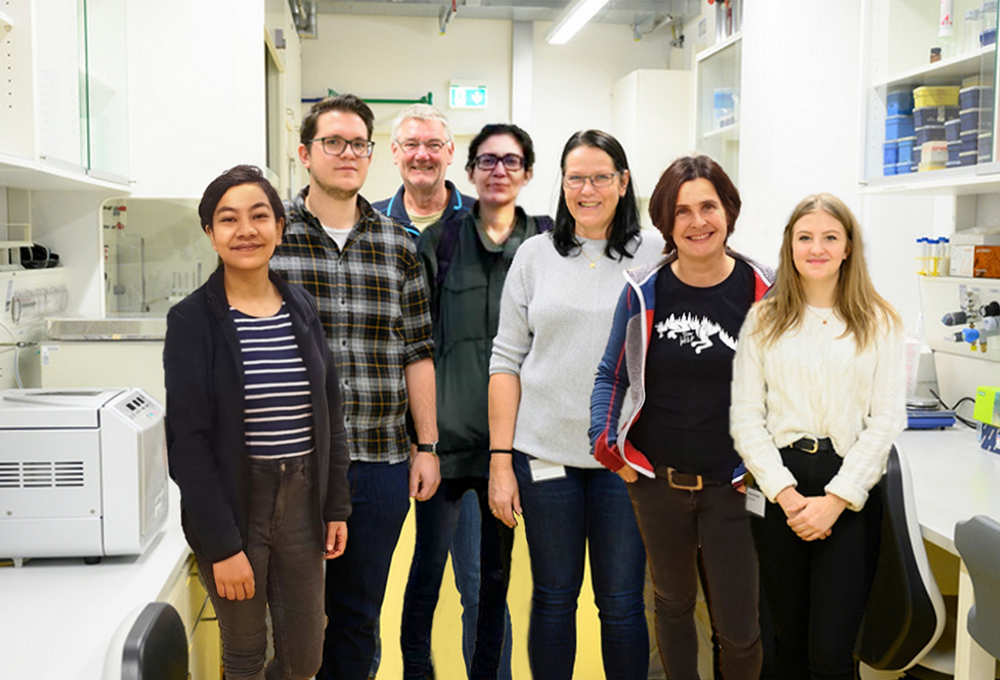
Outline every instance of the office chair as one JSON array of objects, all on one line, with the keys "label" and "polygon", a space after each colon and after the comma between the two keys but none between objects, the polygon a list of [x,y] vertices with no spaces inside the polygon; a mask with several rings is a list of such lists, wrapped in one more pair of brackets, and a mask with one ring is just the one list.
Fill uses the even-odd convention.
[{"label": "office chair", "polygon": [[946,617],[945,606],[927,558],[917,516],[909,467],[894,445],[890,450],[886,472],[880,483],[882,506],[881,543],[871,592],[855,648],[855,655],[862,662],[875,669],[900,672],[913,667],[937,642],[943,632]]},{"label": "office chair", "polygon": [[188,644],[187,635],[181,617],[171,605],[154,601],[138,609],[123,621],[110,646],[106,656],[104,680],[188,680]]},{"label": "office chair", "polygon": [[1000,523],[986,516],[978,515],[964,522],[958,522],[955,531],[955,544],[972,580],[975,602],[968,614],[967,627],[972,638],[993,657],[1000,658],[1000,570]]}]

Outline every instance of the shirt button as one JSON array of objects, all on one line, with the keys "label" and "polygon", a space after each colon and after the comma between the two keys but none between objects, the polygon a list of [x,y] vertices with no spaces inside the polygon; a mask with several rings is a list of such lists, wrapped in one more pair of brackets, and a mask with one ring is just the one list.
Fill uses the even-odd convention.
[{"label": "shirt button", "polygon": [[347,344],[346,340],[342,340],[342,346],[346,346]]},{"label": "shirt button", "polygon": [[346,304],[346,300],[345,298],[341,298],[340,301],[341,305],[345,305]]}]

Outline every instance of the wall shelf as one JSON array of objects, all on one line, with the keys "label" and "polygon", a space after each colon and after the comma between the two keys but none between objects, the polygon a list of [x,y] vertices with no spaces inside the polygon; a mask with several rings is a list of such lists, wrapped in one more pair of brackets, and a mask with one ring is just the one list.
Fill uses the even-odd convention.
[{"label": "wall shelf", "polygon": [[866,194],[894,194],[917,193],[960,196],[988,193],[1000,191],[1000,174],[995,171],[987,173],[982,171],[986,166],[970,166],[966,167],[893,176],[870,178],[861,190]]},{"label": "wall shelf", "polygon": [[702,140],[719,139],[723,141],[739,141],[739,123],[735,123],[735,124],[708,131],[702,134]]},{"label": "wall shelf", "polygon": [[725,40],[703,50],[695,55],[695,61],[699,62],[711,57],[716,54],[741,41],[742,36],[742,32],[737,32]]},{"label": "wall shelf", "polygon": [[81,174],[6,155],[0,153],[0,187],[6,187],[27,190],[58,191],[88,191],[101,190],[127,194],[130,190],[129,185],[105,181]]},{"label": "wall shelf", "polygon": [[979,71],[981,58],[996,51],[996,44],[979,49],[975,51],[915,68],[901,73],[883,82],[873,84],[875,88],[916,87],[925,85],[954,84],[970,73]]}]

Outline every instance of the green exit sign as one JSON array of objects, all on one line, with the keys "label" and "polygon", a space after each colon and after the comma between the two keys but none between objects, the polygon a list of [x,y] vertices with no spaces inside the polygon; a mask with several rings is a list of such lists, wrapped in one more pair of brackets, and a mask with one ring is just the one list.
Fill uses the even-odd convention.
[{"label": "green exit sign", "polygon": [[473,109],[485,109],[487,105],[487,86],[467,86],[451,85],[450,92],[450,108]]}]

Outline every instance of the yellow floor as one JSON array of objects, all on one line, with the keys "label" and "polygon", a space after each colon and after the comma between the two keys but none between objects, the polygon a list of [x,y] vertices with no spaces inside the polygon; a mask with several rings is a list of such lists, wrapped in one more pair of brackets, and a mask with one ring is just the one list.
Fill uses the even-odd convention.
[{"label": "yellow floor", "polygon": [[[381,619],[382,643],[382,661],[377,680],[399,680],[402,676],[402,663],[399,645],[399,633],[404,589],[415,543],[415,513],[411,511],[406,520],[392,563]],[[467,677],[461,647],[461,608],[449,557],[433,626],[432,651],[437,677],[442,680],[457,680]],[[513,641],[513,680],[531,679],[527,654],[527,634],[530,608],[531,582],[529,559],[523,528],[516,528],[508,603],[512,619]],[[577,617],[577,658],[573,680],[600,680],[604,678],[600,647],[599,622],[587,567]]]}]

